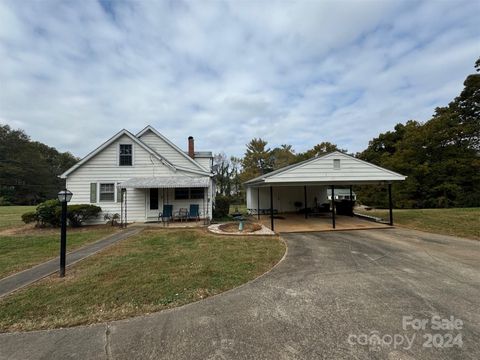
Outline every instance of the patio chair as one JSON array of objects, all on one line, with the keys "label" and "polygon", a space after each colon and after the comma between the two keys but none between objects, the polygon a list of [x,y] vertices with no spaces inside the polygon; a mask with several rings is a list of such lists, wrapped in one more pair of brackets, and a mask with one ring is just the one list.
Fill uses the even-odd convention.
[{"label": "patio chair", "polygon": [[163,207],[163,211],[159,213],[158,220],[165,224],[166,222],[167,224],[172,220],[173,214],[173,205],[165,205],[164,203]]},{"label": "patio chair", "polygon": [[197,221],[201,220],[200,219],[199,210],[199,205],[197,204],[190,204],[189,212],[188,217],[188,219],[194,219]]},{"label": "patio chair", "polygon": [[175,214],[174,216],[174,220],[178,220],[182,221],[185,220],[185,222],[188,218],[188,209],[184,208],[180,208]]}]

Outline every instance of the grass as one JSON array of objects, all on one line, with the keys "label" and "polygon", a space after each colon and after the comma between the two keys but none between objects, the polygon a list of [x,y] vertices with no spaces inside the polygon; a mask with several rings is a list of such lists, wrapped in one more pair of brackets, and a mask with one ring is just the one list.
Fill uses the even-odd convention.
[{"label": "grass", "polygon": [[[0,232],[0,278],[25,269],[57,256],[59,252],[60,229],[40,229],[30,228],[23,231],[6,231]],[[68,229],[67,236],[67,251],[70,251],[81,246],[99,239],[117,230],[110,226],[87,226],[82,228],[72,229]]]},{"label": "grass", "polygon": [[[399,209],[393,211],[394,224],[418,230],[441,234],[450,235],[480,240],[480,208],[450,208],[448,209]],[[354,210],[358,212],[382,218],[388,220],[388,210],[377,210],[368,211],[364,210]]]},{"label": "grass", "polygon": [[36,206],[0,206],[0,230],[3,229],[16,226],[23,225],[23,223],[21,219],[21,215],[27,212],[35,210]]},{"label": "grass", "polygon": [[64,279],[53,276],[0,300],[0,332],[66,327],[124,318],[178,306],[217,294],[251,280],[271,268],[284,255],[285,247],[278,237],[225,237],[209,234],[204,229],[160,230],[146,230],[133,237],[120,242],[72,267]]}]

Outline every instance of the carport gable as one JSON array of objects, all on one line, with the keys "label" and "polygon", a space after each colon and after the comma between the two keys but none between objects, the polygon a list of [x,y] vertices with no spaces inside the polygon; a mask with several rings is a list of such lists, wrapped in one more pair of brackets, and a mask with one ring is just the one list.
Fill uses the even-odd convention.
[{"label": "carport gable", "polygon": [[375,183],[388,183],[396,181],[403,181],[406,177],[402,175],[340,152],[336,151],[325,155],[312,158],[303,162],[286,167],[251,180],[245,183],[246,186],[293,185],[307,185],[311,184],[334,185],[370,184]]}]

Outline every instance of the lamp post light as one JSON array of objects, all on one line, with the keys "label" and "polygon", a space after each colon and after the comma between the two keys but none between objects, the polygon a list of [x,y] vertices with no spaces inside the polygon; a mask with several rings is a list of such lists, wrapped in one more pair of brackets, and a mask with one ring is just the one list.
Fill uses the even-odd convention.
[{"label": "lamp post light", "polygon": [[60,258],[60,277],[65,277],[66,251],[66,227],[67,207],[67,203],[71,200],[73,193],[66,189],[61,191],[57,195],[58,199],[60,202],[62,207],[61,222],[61,235]]}]

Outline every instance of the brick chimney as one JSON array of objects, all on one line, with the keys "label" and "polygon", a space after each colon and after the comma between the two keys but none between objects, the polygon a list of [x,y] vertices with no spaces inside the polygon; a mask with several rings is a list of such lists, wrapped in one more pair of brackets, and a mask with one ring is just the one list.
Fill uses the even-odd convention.
[{"label": "brick chimney", "polygon": [[189,136],[188,139],[188,155],[193,159],[195,157],[194,152],[194,138],[191,136]]}]

